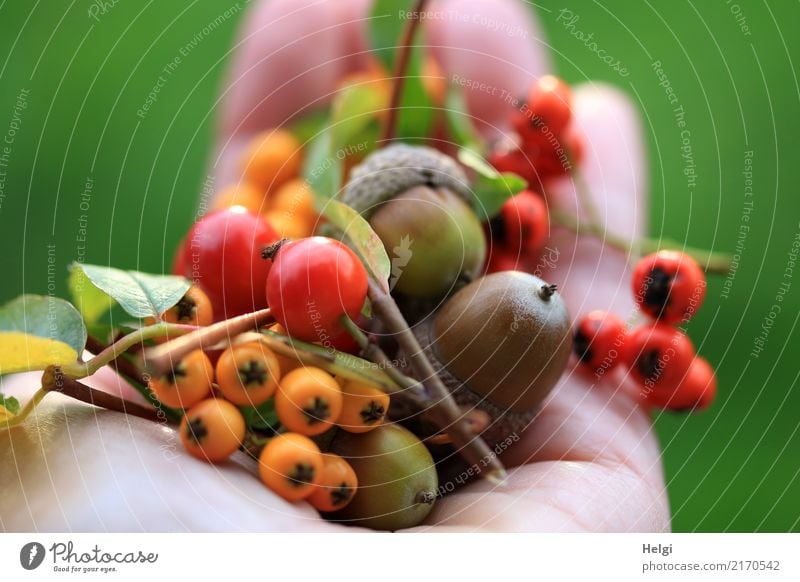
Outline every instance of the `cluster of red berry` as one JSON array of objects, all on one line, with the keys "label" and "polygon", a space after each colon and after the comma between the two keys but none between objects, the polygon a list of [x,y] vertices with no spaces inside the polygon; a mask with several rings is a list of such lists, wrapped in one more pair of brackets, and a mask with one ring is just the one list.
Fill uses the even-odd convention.
[{"label": "cluster of red berry", "polygon": [[526,179],[529,184],[541,184],[551,178],[567,175],[583,156],[583,141],[572,125],[572,95],[569,85],[557,77],[547,74],[532,85],[526,98],[510,117],[510,124],[518,136],[515,142],[501,144],[491,155],[489,160],[499,171],[516,173]]},{"label": "cluster of red berry", "polygon": [[620,363],[628,367],[630,375],[641,388],[641,396],[647,404],[676,411],[702,409],[711,404],[716,393],[716,380],[714,370],[704,358],[696,355],[692,342],[682,330],[675,326],[687,323],[701,305],[705,295],[706,283],[703,271],[692,257],[677,251],[659,251],[640,260],[633,273],[633,293],[641,312],[654,320],[628,333],[623,321],[613,313],[594,311],[581,318],[577,324],[574,339],[574,350],[584,368],[601,377]]}]

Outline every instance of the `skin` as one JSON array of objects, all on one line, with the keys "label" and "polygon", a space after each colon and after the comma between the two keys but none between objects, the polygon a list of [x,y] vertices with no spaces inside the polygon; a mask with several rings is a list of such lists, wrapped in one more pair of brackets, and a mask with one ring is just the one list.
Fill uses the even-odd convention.
[{"label": "skin", "polygon": [[[174,431],[146,421],[84,406],[51,394],[25,427],[0,435],[0,529],[11,531],[342,531],[345,527],[323,522],[306,503],[290,504],[268,491],[257,478],[255,465],[239,455],[219,466],[206,465],[183,452]],[[635,389],[615,374],[595,386],[570,366],[532,425],[502,457],[511,472],[505,488],[477,481],[438,502],[426,524],[413,531],[663,531],[671,528],[659,447],[647,412],[637,404]],[[273,0],[254,4],[234,51],[231,73],[224,91],[217,155],[212,161],[221,184],[237,180],[236,163],[243,144],[257,130],[280,124],[315,99],[324,100],[344,74],[359,67],[366,44],[363,20],[369,1]],[[605,85],[588,84],[575,87],[575,116],[587,139],[584,172],[601,213],[614,233],[630,237],[642,231],[646,196],[642,138],[637,110],[624,95]],[[511,35],[459,18],[428,21],[430,41],[447,75],[484,82],[522,96],[535,78],[550,70],[544,42],[526,4],[510,0],[448,0],[433,3],[432,9],[487,13],[499,21],[521,26],[528,34]],[[625,256],[591,239],[580,239],[557,229],[548,245],[559,250],[557,269],[542,274],[560,286],[574,319],[594,309],[611,309],[626,319],[635,309],[629,289],[630,271]],[[466,90],[470,112],[483,120],[482,131],[495,136],[502,132],[509,108],[498,95]],[[5,379],[3,390],[25,397],[36,389],[36,374]],[[575,210],[575,195],[565,180],[551,198],[564,210]],[[111,391],[127,390],[107,369],[90,381]]]}]

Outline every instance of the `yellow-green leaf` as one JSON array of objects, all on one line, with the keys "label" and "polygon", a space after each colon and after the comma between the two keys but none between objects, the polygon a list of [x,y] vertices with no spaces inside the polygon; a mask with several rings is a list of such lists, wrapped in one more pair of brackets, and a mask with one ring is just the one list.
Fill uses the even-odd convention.
[{"label": "yellow-green leaf", "polygon": [[21,332],[9,331],[1,331],[0,336],[0,375],[44,369],[51,365],[63,365],[75,362],[79,355],[70,345],[58,340],[39,337]]},{"label": "yellow-green leaf", "polygon": [[70,265],[69,269],[68,284],[74,306],[78,309],[86,323],[90,325],[96,323],[100,317],[113,307],[115,303],[114,299],[94,285],[82,270]]},{"label": "yellow-green leaf", "polygon": [[376,280],[388,294],[389,286],[388,281],[391,270],[391,264],[382,241],[363,217],[350,207],[343,203],[336,200],[331,200],[326,205],[323,212],[325,217],[351,240],[351,245]]}]

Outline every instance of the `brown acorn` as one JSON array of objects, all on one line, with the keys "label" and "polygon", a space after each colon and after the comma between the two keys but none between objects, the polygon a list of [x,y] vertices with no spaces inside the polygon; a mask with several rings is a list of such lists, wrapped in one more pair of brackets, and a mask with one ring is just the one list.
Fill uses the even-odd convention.
[{"label": "brown acorn", "polygon": [[457,281],[472,280],[480,274],[486,255],[486,243],[480,222],[470,205],[472,196],[465,173],[452,158],[432,148],[402,144],[392,144],[373,153],[354,169],[342,195],[342,200],[365,217],[383,243],[392,261],[393,272],[392,283],[396,290],[412,298],[439,298],[447,294]]},{"label": "brown acorn", "polygon": [[518,435],[531,421],[540,404],[553,388],[563,372],[570,354],[572,339],[570,321],[566,307],[555,287],[530,274],[514,271],[506,271],[487,275],[470,283],[450,298],[434,316],[415,328],[415,333],[442,380],[461,406],[475,406],[487,412],[493,421],[482,435],[491,446],[511,436]]}]

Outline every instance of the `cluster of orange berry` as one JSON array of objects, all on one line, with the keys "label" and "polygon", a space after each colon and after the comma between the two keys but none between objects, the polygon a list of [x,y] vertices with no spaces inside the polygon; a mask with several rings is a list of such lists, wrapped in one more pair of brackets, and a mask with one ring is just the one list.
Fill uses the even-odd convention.
[{"label": "cluster of orange berry", "polygon": [[302,145],[291,132],[281,129],[271,129],[253,137],[242,159],[242,180],[225,188],[216,195],[211,210],[220,210],[234,206],[240,206],[252,213],[263,217],[281,238],[303,238],[311,235],[319,217],[315,211],[311,189],[299,176],[302,162]]},{"label": "cluster of orange berry", "polygon": [[[253,411],[272,400],[279,424],[259,454],[259,471],[262,481],[277,494],[290,501],[305,499],[319,511],[330,512],[343,508],[352,499],[357,487],[357,478],[351,466],[340,456],[322,452],[313,439],[335,426],[352,433],[367,432],[382,424],[389,408],[389,396],[376,387],[363,383],[336,378],[320,368],[308,367],[289,357],[276,354],[259,340],[235,342],[222,352],[195,350],[176,362],[168,373],[150,379],[149,387],[160,402],[167,406],[185,411],[179,430],[180,438],[189,453],[200,459],[212,462],[224,461],[244,444],[247,430],[244,409]],[[211,304],[201,289],[193,286],[181,301],[162,316],[167,321],[207,326],[213,321]],[[283,329],[276,325],[272,330],[282,334]]]}]

